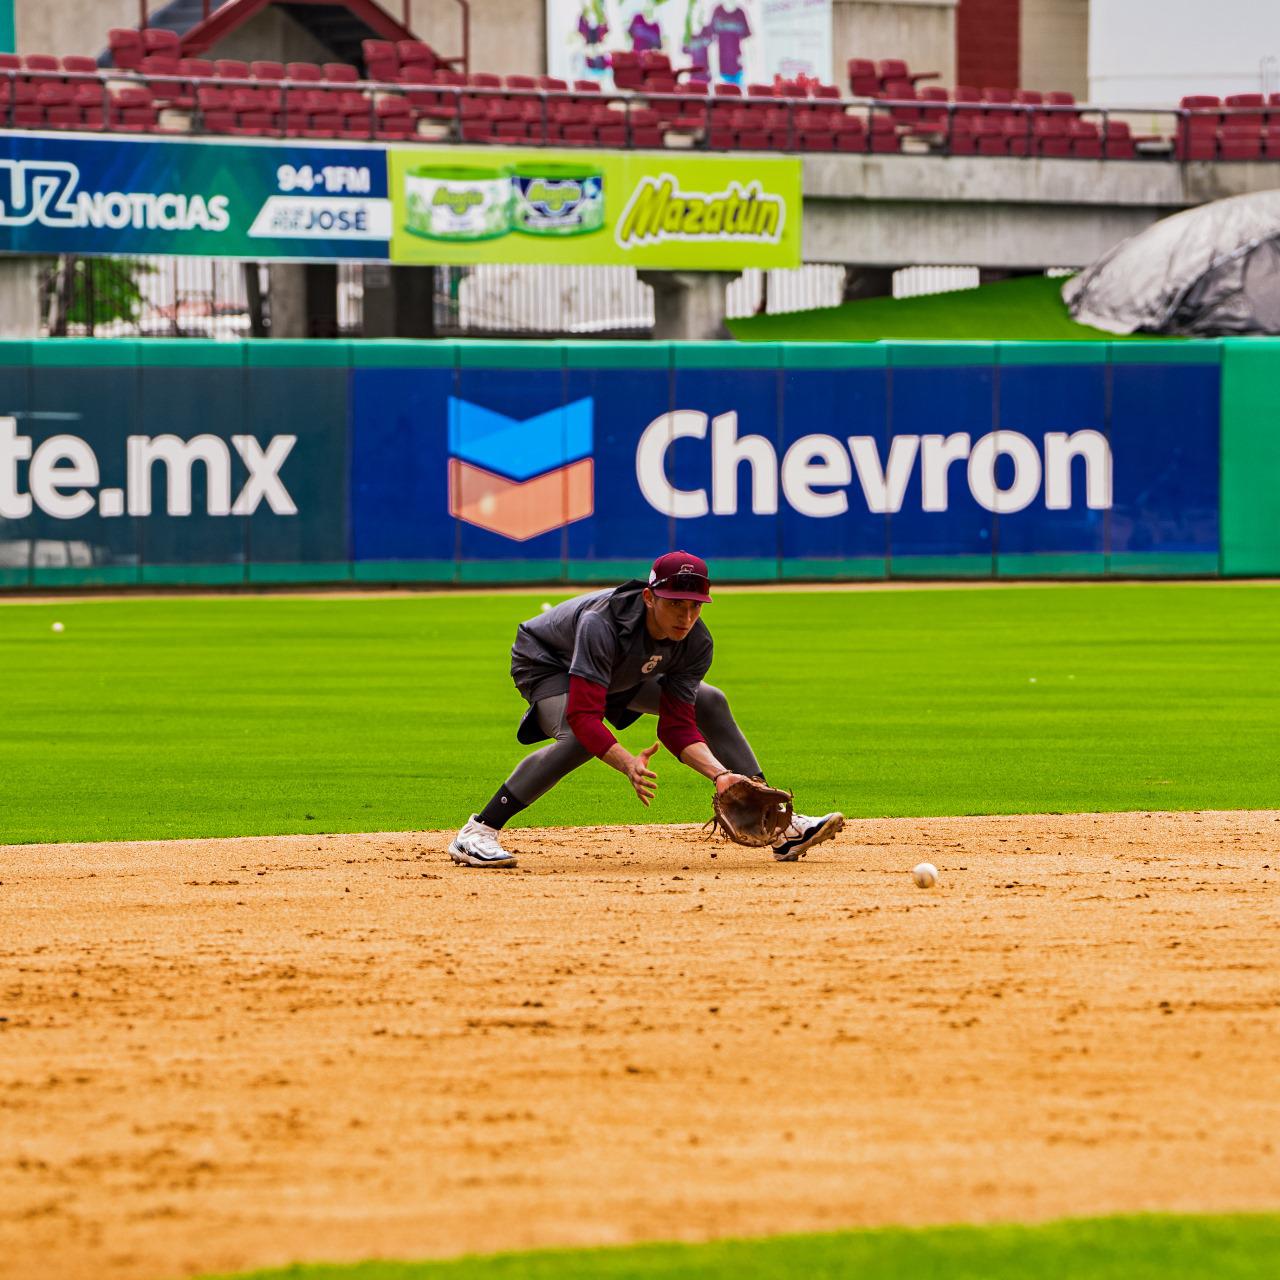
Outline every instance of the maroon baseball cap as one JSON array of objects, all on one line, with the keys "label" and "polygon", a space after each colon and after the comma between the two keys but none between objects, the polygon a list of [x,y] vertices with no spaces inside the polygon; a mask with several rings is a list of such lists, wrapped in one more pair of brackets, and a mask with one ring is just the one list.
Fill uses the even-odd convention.
[{"label": "maroon baseball cap", "polygon": [[648,584],[654,595],[665,599],[688,600],[706,603],[711,601],[708,567],[703,559],[685,551],[676,550],[662,555],[655,561],[650,572]]}]

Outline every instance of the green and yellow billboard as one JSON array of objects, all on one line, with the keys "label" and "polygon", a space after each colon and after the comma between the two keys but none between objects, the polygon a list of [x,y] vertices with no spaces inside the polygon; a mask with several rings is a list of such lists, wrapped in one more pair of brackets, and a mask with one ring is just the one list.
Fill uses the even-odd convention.
[{"label": "green and yellow billboard", "polygon": [[618,265],[663,269],[737,269],[799,266],[801,261],[801,167],[798,159],[737,156],[689,157],[649,153],[449,147],[447,151],[408,146],[388,151],[388,185],[392,208],[391,261],[404,264],[507,263]]}]

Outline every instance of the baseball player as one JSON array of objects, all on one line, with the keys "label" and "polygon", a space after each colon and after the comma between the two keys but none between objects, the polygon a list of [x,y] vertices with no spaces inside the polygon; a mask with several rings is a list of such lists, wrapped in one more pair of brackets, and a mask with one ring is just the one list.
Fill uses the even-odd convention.
[{"label": "baseball player", "polygon": [[[623,775],[647,808],[655,793],[657,779],[649,764],[661,743],[683,764],[712,780],[719,794],[744,778],[763,777],[757,758],[735,721],[723,692],[703,681],[712,661],[713,639],[699,614],[712,597],[707,563],[686,551],[673,551],[654,561],[647,583],[636,581],[573,598],[519,625],[512,651],[511,675],[529,705],[516,734],[526,746],[550,739],[549,744],[523,758],[484,809],[472,816],[448,846],[454,862],[477,867],[511,867],[517,861],[500,843],[501,828],[593,755]],[[775,860],[791,863],[842,829],[844,816],[835,811],[816,818],[796,814],[772,846]],[[656,743],[634,755],[615,738],[605,722],[621,730],[645,714],[658,716]]]}]

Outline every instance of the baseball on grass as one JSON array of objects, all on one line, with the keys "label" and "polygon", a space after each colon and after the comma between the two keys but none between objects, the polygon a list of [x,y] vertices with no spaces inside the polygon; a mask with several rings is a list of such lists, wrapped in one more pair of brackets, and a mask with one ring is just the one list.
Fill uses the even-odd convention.
[{"label": "baseball on grass", "polygon": [[912,877],[918,888],[929,888],[935,885],[938,879],[938,870],[932,863],[922,862],[914,867],[912,871]]},{"label": "baseball on grass", "polygon": [[550,611],[552,607],[550,602],[543,602],[541,606],[541,611],[544,612]]},{"label": "baseball on grass", "polygon": [[56,621],[51,625],[51,630],[56,633],[61,633],[64,629],[64,624],[60,621]]}]

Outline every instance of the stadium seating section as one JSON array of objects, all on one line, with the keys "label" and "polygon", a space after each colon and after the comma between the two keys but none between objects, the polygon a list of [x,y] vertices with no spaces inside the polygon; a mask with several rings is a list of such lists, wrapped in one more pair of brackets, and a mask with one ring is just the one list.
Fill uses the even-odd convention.
[{"label": "stadium seating section", "polygon": [[108,35],[114,69],[100,70],[93,58],[0,54],[0,127],[348,140],[382,139],[567,146],[892,153],[904,150],[982,156],[1134,159],[1144,150],[1186,161],[1280,159],[1280,94],[1184,98],[1171,119],[1172,136],[1134,135],[1125,120],[1078,106],[1071,94],[985,87],[921,85],[937,73],[912,71],[903,60],[848,59],[849,99],[839,87],[804,79],[764,84],[709,86],[659,52],[612,55],[616,93],[604,94],[596,80],[568,82],[550,76],[466,74],[422,41],[364,41],[363,65],[183,58],[178,35],[162,29],[114,29]]}]

